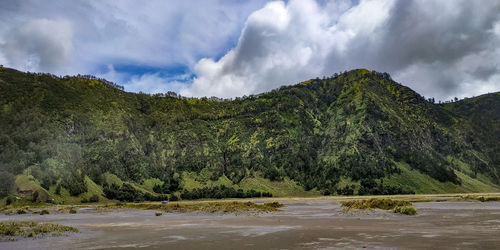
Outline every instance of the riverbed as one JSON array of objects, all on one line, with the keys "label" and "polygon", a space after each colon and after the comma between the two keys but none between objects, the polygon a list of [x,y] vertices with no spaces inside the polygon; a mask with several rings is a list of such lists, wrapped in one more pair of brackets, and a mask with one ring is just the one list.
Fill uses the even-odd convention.
[{"label": "riverbed", "polygon": [[344,213],[339,201],[323,200],[297,199],[292,201],[285,201],[282,211],[262,214],[207,214],[195,212],[185,213],[165,213],[161,216],[155,216],[155,210],[114,209],[106,210],[91,208],[80,208],[77,214],[57,213],[42,216],[34,214],[22,215],[0,215],[0,221],[22,221],[31,220],[56,223],[76,227],[81,232],[62,236],[37,239],[21,239],[14,241],[0,242],[0,249],[96,249],[129,248],[186,249],[308,249],[329,248],[334,249],[357,248],[383,248],[422,249],[436,248],[451,249],[497,249],[500,245],[500,202],[458,201],[428,202],[415,202],[414,206],[419,214],[412,216],[398,214],[383,210],[354,210]]}]

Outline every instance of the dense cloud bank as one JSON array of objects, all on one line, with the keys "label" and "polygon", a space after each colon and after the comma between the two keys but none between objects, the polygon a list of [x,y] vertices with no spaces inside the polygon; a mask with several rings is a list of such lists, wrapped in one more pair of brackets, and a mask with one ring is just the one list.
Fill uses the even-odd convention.
[{"label": "dense cloud bank", "polygon": [[192,87],[184,91],[185,94],[227,96],[232,96],[260,92],[313,77],[327,75],[347,69],[364,68],[390,72],[395,79],[426,95],[446,99],[456,96],[468,96],[500,90],[500,74],[499,70],[500,54],[500,1],[361,1],[359,5],[351,6],[350,2],[331,2],[321,5],[311,0],[291,0],[286,4],[282,2],[272,2],[250,15],[240,37],[238,45],[219,60],[202,59],[195,66],[196,77]]},{"label": "dense cloud bank", "polygon": [[[48,4],[29,0],[15,1],[6,0],[0,11],[0,63],[25,70],[59,73],[92,73],[117,81],[131,91],[162,92],[169,90],[179,91],[184,95],[231,97],[267,91],[279,86],[355,68],[365,68],[389,72],[395,79],[423,94],[441,99],[470,96],[500,90],[500,2],[472,0],[442,1],[410,0],[350,1],[343,0],[331,1],[296,0],[267,2],[259,1],[149,1],[140,5],[133,1],[110,2],[94,1],[52,1]],[[145,72],[126,72],[118,66],[126,64],[161,70],[180,65],[186,68],[185,72],[173,72],[171,76],[152,70]]]}]

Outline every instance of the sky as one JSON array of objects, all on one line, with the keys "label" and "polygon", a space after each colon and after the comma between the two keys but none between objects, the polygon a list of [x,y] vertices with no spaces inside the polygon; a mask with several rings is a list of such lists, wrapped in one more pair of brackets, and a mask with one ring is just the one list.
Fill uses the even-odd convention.
[{"label": "sky", "polygon": [[484,93],[500,91],[500,0],[376,0],[290,0],[286,1],[244,0],[150,0],[146,1],[130,0],[111,1],[95,0],[0,0],[0,64],[24,71],[37,72],[48,72],[58,75],[90,74],[107,79],[124,86],[126,91],[152,93],[174,91],[184,96],[233,97],[259,93],[313,78],[327,76],[350,69],[363,68],[390,73],[393,79],[428,97],[444,100],[476,96]]}]

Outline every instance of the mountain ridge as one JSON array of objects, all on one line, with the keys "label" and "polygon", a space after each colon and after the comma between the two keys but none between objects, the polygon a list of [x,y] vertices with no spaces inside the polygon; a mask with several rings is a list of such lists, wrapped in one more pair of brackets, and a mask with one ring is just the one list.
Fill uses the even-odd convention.
[{"label": "mountain ridge", "polygon": [[[151,194],[184,192],[192,174],[204,185],[225,177],[235,187],[252,178],[263,178],[274,182],[291,181],[301,185],[305,190],[316,190],[326,194],[371,194],[421,192],[425,189],[403,183],[395,178],[417,170],[426,180],[451,191],[498,190],[499,159],[495,151],[498,147],[499,121],[495,107],[500,101],[500,92],[444,104],[433,104],[409,88],[393,81],[388,74],[362,69],[354,70],[325,79],[318,78],[257,95],[223,101],[206,98],[180,98],[170,92],[168,96],[127,93],[112,83],[90,77],[56,77],[46,74],[31,74],[0,68],[1,119],[0,124],[0,170],[15,175],[32,175],[34,181],[49,191],[58,186],[68,190],[73,188],[71,183],[83,183],[80,191],[84,191],[90,181],[103,188],[110,186],[105,174],[111,174],[124,181],[140,186],[148,179],[159,179],[156,191],[149,187]],[[473,189],[483,182],[483,188]]]}]

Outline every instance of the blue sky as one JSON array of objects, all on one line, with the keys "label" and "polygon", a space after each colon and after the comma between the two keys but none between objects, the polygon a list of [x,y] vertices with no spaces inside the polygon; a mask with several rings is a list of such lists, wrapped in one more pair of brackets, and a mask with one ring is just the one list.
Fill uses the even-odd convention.
[{"label": "blue sky", "polygon": [[78,0],[74,1],[54,0],[3,0],[0,10],[0,64],[26,71],[49,72],[60,75],[91,74],[108,79],[124,86],[127,91],[152,93],[174,91],[187,96],[208,96],[231,97],[263,92],[280,86],[355,68],[364,68],[389,72],[396,80],[426,96],[444,100],[454,97],[467,97],[500,90],[500,1],[462,0],[451,1],[427,0],[385,0],[369,1],[334,0],[244,1],[205,0],[173,1],[156,0],[144,1],[126,0],[118,1]]}]

